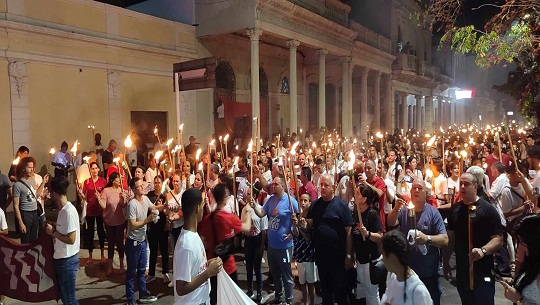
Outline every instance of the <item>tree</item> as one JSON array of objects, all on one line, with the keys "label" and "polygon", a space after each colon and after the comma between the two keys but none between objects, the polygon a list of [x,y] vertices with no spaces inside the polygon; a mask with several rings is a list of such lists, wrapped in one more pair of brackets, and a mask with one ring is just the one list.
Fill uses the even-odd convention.
[{"label": "tree", "polygon": [[[530,118],[534,117],[540,124],[540,0],[493,0],[489,1],[467,0],[417,0],[425,10],[415,16],[419,22],[429,26],[434,32],[443,33],[440,43],[440,48],[448,44],[456,53],[475,53],[477,66],[488,67],[503,62],[513,62],[517,65],[517,69],[509,74],[507,84],[496,88],[516,98],[521,107],[523,114]],[[478,18],[487,17],[483,28],[462,22],[463,16],[472,16],[482,8],[488,8],[492,10],[489,16],[478,14]]]}]

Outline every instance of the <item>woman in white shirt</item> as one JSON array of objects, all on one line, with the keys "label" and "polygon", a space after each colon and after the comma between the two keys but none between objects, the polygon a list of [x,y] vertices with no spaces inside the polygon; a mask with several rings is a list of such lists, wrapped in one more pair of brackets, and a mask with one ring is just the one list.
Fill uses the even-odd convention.
[{"label": "woman in white shirt", "polygon": [[459,164],[453,162],[453,163],[450,164],[449,171],[450,176],[447,180],[446,186],[444,191],[444,195],[448,197],[446,198],[449,203],[452,199],[449,193],[449,189],[454,189],[454,197],[455,199],[455,195],[459,193],[460,186],[459,171]]},{"label": "woman in white shirt", "polygon": [[383,235],[381,245],[381,250],[383,257],[383,262],[388,271],[387,284],[387,289],[381,300],[380,304],[389,305],[432,305],[433,301],[426,287],[415,272],[407,265],[406,260],[408,253],[408,244],[405,236],[399,230],[393,230]]},{"label": "woman in white shirt", "polygon": [[408,175],[412,176],[414,181],[414,179],[415,177],[421,180],[425,179],[423,177],[422,171],[419,169],[418,168],[418,161],[416,157],[417,156],[410,156],[407,161],[406,171]]}]

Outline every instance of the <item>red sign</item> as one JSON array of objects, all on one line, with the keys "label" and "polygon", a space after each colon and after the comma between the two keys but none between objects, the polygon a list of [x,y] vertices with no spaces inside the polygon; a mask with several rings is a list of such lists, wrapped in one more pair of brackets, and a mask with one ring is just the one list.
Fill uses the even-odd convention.
[{"label": "red sign", "polygon": [[44,232],[42,232],[37,240],[31,244],[20,244],[15,242],[10,239],[0,235],[0,295],[4,295],[11,298],[27,302],[41,302],[59,299],[59,292],[57,288],[53,257],[54,250],[52,237]]}]

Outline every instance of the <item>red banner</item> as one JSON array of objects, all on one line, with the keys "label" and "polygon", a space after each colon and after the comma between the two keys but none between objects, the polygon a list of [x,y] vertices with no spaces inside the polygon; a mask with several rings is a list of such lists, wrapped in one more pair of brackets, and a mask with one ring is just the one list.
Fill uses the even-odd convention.
[{"label": "red banner", "polygon": [[37,240],[31,244],[20,244],[15,242],[10,239],[0,235],[0,295],[4,295],[11,298],[27,302],[41,302],[59,299],[59,293],[57,288],[53,257],[54,250],[52,237],[44,232],[42,232]]}]

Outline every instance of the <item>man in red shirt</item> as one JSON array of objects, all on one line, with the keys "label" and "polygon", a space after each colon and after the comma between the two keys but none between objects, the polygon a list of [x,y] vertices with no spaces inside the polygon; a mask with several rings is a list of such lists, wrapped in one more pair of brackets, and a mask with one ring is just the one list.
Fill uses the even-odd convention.
[{"label": "man in red shirt", "polygon": [[367,160],[364,166],[364,170],[367,180],[359,180],[360,183],[366,184],[370,186],[379,196],[379,203],[378,210],[383,230],[386,231],[386,215],[384,211],[384,206],[386,202],[386,185],[383,179],[377,176],[376,172],[377,168],[376,163],[372,160]]},{"label": "man in red shirt", "polygon": [[[487,156],[485,160],[487,165],[487,169],[486,174],[488,175],[490,183],[490,187],[491,187],[496,177],[494,175],[491,170],[492,165],[496,162],[499,161],[503,163],[504,165],[509,166],[510,162],[510,159],[508,155],[504,153],[502,153],[502,159],[500,158],[499,153],[499,149],[497,144],[493,144],[493,148],[491,149],[491,153]],[[485,147],[489,150],[490,148],[488,143]]]},{"label": "man in red shirt", "polygon": [[318,194],[316,189],[311,180],[312,173],[310,167],[302,167],[301,172],[300,179],[302,183],[302,185],[299,190],[299,194],[300,196],[304,194],[309,194],[312,202],[318,199]]},{"label": "man in red shirt", "polygon": [[[225,184],[221,183],[216,185],[213,191],[213,195],[216,201],[216,210],[204,217],[199,226],[198,230],[206,250],[207,256],[210,259],[216,257],[214,249],[216,245],[241,233],[249,234],[251,227],[251,212],[252,208],[247,204],[242,210],[241,220],[234,214],[222,210],[226,204],[226,199],[229,195],[230,191]],[[223,258],[223,268],[232,279],[237,283],[237,266],[233,255],[229,255],[227,258]],[[211,305],[217,304],[217,277],[215,276],[210,278],[212,287],[210,295],[210,301]]]}]

